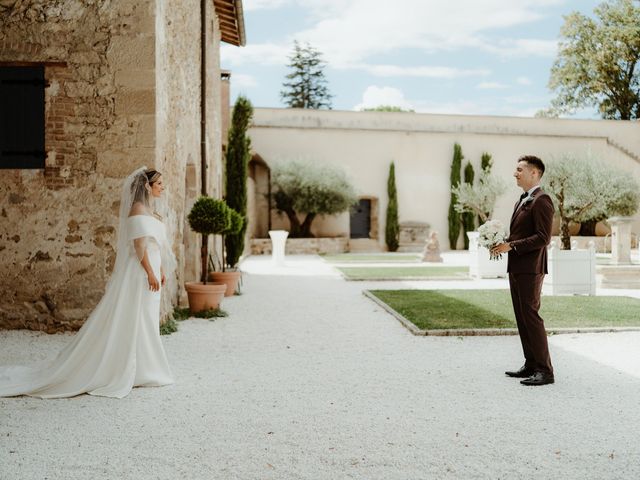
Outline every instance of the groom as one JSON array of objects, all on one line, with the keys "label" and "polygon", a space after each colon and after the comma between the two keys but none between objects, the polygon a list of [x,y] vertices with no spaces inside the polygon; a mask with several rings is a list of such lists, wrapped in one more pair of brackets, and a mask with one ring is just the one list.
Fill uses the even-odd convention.
[{"label": "groom", "polygon": [[543,319],[539,315],[540,297],[544,276],[547,272],[547,246],[550,241],[554,208],[551,198],[540,189],[540,181],[545,169],[544,163],[539,157],[526,155],[519,158],[514,176],[518,185],[524,192],[515,206],[510,225],[510,234],[506,242],[493,247],[493,253],[508,253],[508,270],[512,302],[526,363],[519,370],[505,372],[508,377],[523,378],[520,384],[536,386],[554,383],[554,377]]}]

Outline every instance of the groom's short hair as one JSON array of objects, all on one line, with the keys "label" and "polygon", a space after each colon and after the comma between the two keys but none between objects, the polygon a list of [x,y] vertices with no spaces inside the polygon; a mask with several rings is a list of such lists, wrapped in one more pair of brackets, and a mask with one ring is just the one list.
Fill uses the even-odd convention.
[{"label": "groom's short hair", "polygon": [[523,161],[532,166],[536,168],[540,171],[540,176],[542,177],[544,173],[545,169],[545,165],[539,157],[532,155],[524,155],[519,158],[517,162]]}]

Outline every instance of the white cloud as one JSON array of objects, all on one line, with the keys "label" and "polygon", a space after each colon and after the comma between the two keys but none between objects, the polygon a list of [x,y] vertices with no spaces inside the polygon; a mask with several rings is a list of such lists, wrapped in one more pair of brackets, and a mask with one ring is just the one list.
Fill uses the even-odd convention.
[{"label": "white cloud", "polygon": [[481,89],[504,89],[509,88],[509,85],[497,82],[482,82],[477,85],[476,84],[476,88]]},{"label": "white cloud", "polygon": [[[533,39],[510,39],[495,45],[484,37],[487,32],[528,23],[541,19],[541,7],[562,3],[563,0],[460,0],[453,2],[443,2],[439,0],[405,0],[392,8],[387,0],[354,0],[342,2],[343,9],[338,16],[330,10],[316,25],[295,35],[298,39],[308,41],[325,53],[332,66],[339,67],[362,62],[372,55],[391,52],[403,48],[416,48],[427,52],[444,51],[465,48],[477,48],[503,55],[548,55],[555,50],[555,42]],[[307,0],[307,3],[317,3],[317,0]]]},{"label": "white cloud", "polygon": [[291,2],[288,0],[243,0],[242,5],[244,11],[251,11],[263,9],[275,9],[280,8]]},{"label": "white cloud", "polygon": [[383,77],[413,77],[436,78],[444,78],[448,79],[472,76],[482,76],[490,74],[490,71],[486,69],[462,69],[440,66],[418,66],[414,67],[391,65],[381,65],[357,64],[350,67],[364,70],[373,75]]},{"label": "white cloud", "polygon": [[504,38],[496,42],[491,42],[484,40],[479,43],[478,47],[486,51],[507,57],[537,56],[546,57],[555,57],[558,45],[557,40],[525,39],[508,39]]},{"label": "white cloud", "polygon": [[522,85],[527,86],[532,84],[532,82],[529,78],[524,76],[521,76],[517,78],[516,81],[519,85]]},{"label": "white cloud", "polygon": [[540,96],[526,95],[510,95],[499,98],[476,98],[472,100],[460,99],[452,101],[418,101],[414,102],[416,111],[422,113],[453,114],[476,115],[493,115],[502,116],[533,117],[537,111],[547,107],[548,105],[548,98]]},{"label": "white cloud", "polygon": [[231,79],[233,85],[239,88],[249,88],[257,86],[258,84],[257,80],[251,75],[232,72]]},{"label": "white cloud", "polygon": [[362,102],[352,108],[355,110],[361,110],[365,108],[374,108],[380,106],[397,106],[406,109],[415,109],[413,105],[406,99],[403,92],[397,88],[389,87],[379,87],[371,84],[363,93]]},{"label": "white cloud", "polygon": [[220,54],[220,59],[222,67],[234,66],[234,67],[248,64],[259,65],[284,65],[288,62],[288,58],[291,49],[291,45],[281,45],[270,43],[265,43],[261,44],[250,44],[245,47],[240,48],[226,44],[221,45]]}]

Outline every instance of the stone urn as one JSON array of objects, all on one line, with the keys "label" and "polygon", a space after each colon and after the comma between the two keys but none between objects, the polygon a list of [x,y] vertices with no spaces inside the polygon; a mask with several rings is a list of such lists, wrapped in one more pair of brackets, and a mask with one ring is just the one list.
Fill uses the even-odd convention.
[{"label": "stone urn", "polygon": [[223,272],[209,272],[209,280],[215,283],[224,283],[227,287],[224,296],[227,297],[232,296],[236,293],[241,276],[241,271],[227,271]]},{"label": "stone urn", "polygon": [[507,276],[507,254],[503,254],[501,259],[495,260],[491,260],[489,250],[485,247],[479,245],[479,232],[476,231],[466,232],[469,239],[469,276],[477,278],[503,278]]},{"label": "stone urn", "polygon": [[227,283],[214,283],[188,282],[184,284],[188,297],[190,313],[193,314],[206,310],[213,309],[218,309],[227,289]]}]

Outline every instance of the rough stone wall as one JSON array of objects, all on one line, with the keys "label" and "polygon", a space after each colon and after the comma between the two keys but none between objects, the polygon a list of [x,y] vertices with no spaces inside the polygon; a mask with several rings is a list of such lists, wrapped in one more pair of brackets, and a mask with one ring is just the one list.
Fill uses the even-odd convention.
[{"label": "rough stone wall", "polygon": [[[294,238],[286,240],[285,251],[285,255],[314,254],[335,254],[349,252],[349,239],[345,237],[338,237],[336,238]],[[263,255],[272,253],[272,244],[270,239],[258,238],[254,238],[249,240],[251,255]]]},{"label": "rough stone wall", "polygon": [[[201,191],[201,139],[200,68],[201,48],[200,1],[168,0],[157,3],[156,24],[156,101],[158,112],[156,127],[156,163],[169,181],[171,186],[167,191],[167,200],[170,204],[169,215],[165,220],[175,236],[178,254],[184,267],[177,278],[173,301],[179,303],[185,303],[184,281],[198,281],[200,266],[200,236],[191,231],[186,218],[189,211]],[[208,165],[207,194],[216,197],[220,195],[221,169],[221,146],[220,77],[219,54],[220,35],[212,2],[207,2],[206,61],[206,142]]]},{"label": "rough stone wall", "polygon": [[[186,184],[186,164],[199,165],[200,152],[199,148],[200,132],[200,24],[198,12],[199,7],[198,2],[182,2],[175,0],[157,2],[156,17],[156,69],[155,74],[157,115],[156,128],[156,166],[163,174],[167,184],[166,201],[172,206],[164,220],[169,231],[173,232],[180,264],[184,264],[184,250],[181,240],[184,228]],[[169,300],[176,302],[179,288],[183,284],[182,271],[170,287],[175,296]],[[194,175],[199,185],[199,167]]]},{"label": "rough stone wall", "polygon": [[145,163],[152,167],[155,159],[155,108],[153,72],[154,66],[154,1],[26,0],[12,2],[5,0],[0,3],[0,62],[65,62],[45,66],[46,165],[45,170],[2,170],[0,176],[0,328],[27,328],[52,332],[79,328],[102,295],[115,259],[116,227],[121,183],[126,174]]}]

